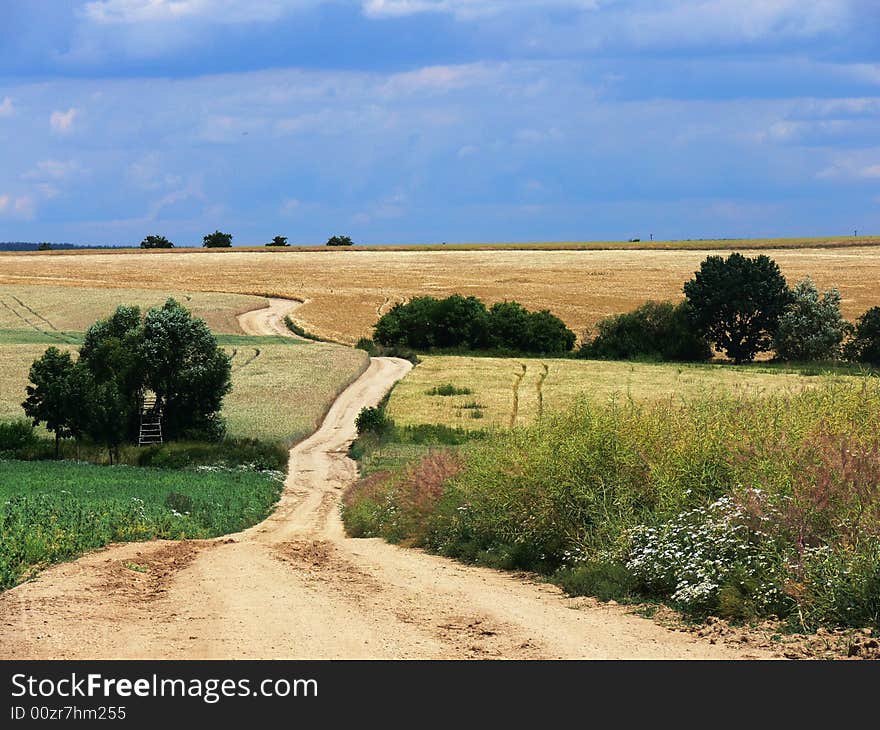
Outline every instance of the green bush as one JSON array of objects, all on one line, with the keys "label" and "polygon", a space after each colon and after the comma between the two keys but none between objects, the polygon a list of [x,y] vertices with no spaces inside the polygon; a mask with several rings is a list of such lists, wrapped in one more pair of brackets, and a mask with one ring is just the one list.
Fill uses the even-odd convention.
[{"label": "green bush", "polygon": [[34,425],[29,421],[22,420],[18,420],[10,422],[0,423],[0,455],[7,453],[13,453],[35,445],[37,442]]},{"label": "green bush", "polygon": [[548,311],[530,312],[514,301],[497,303],[489,310],[479,299],[455,294],[444,299],[429,297],[417,297],[404,304],[399,302],[377,322],[374,332],[374,341],[387,347],[404,346],[420,351],[441,350],[485,350],[493,348],[503,352],[515,352],[551,354],[567,352],[574,346],[575,336],[560,319]]},{"label": "green bush", "polygon": [[854,362],[867,364],[876,367],[880,367],[880,307],[873,307],[865,312],[858,320],[852,339],[848,342],[845,348],[845,354],[848,359]]},{"label": "green bush", "polygon": [[356,418],[355,423],[357,430],[359,436],[370,434],[380,435],[387,432],[393,428],[394,424],[393,420],[387,416],[384,407],[379,406],[375,407],[363,407]]},{"label": "green bush", "polygon": [[473,393],[472,389],[464,387],[458,387],[451,383],[448,383],[433,387],[426,392],[427,395],[434,396],[447,396],[468,395]]},{"label": "green bush", "polygon": [[219,443],[175,442],[151,446],[136,451],[136,466],[170,469],[184,469],[198,467],[215,467],[228,468],[245,467],[260,471],[285,472],[289,456],[287,449],[281,444],[261,441],[254,439],[242,438],[238,439],[227,439]]},{"label": "green bush", "polygon": [[649,301],[632,312],[610,316],[601,320],[596,327],[597,333],[595,337],[585,342],[578,351],[578,357],[593,359],[677,361],[683,362],[704,361],[711,358],[712,351],[706,339],[699,334],[691,320],[689,307],[686,302],[678,303]]},{"label": "green bush", "polygon": [[841,344],[849,328],[840,311],[841,296],[837,288],[820,293],[809,277],[798,283],[792,292],[792,298],[780,318],[773,345],[778,359],[801,362],[834,360],[839,357]]}]

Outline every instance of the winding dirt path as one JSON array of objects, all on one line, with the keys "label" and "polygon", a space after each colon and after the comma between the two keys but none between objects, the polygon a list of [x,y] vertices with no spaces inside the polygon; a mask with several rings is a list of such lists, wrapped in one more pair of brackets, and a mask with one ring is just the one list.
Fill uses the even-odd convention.
[{"label": "winding dirt path", "polygon": [[283,319],[296,309],[306,303],[302,301],[274,298],[267,298],[268,305],[264,308],[247,311],[237,316],[239,325],[245,334],[265,336],[281,335],[298,339],[303,339],[294,334],[286,325]]},{"label": "winding dirt path", "polygon": [[[713,645],[627,613],[623,608],[565,597],[559,590],[524,576],[473,567],[379,541],[346,539],[337,509],[343,489],[356,477],[356,466],[345,454],[355,434],[354,419],[361,406],[377,403],[392,384],[407,373],[411,364],[399,359],[375,358],[366,372],[335,401],[319,430],[291,450],[289,474],[278,508],[266,521],[236,535],[203,541],[133,543],[114,545],[42,572],[37,579],[0,595],[0,658],[618,658],[734,658],[770,656],[755,649]],[[243,321],[248,331],[262,333],[284,316],[279,304]]]}]

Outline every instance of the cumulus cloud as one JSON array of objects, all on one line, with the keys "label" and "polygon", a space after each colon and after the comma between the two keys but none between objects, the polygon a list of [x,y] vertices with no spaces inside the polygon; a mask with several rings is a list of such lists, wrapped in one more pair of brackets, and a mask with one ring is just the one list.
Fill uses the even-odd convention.
[{"label": "cumulus cloud", "polygon": [[60,134],[66,134],[70,132],[79,113],[77,108],[72,107],[66,111],[52,111],[50,118],[50,126],[53,131]]}]

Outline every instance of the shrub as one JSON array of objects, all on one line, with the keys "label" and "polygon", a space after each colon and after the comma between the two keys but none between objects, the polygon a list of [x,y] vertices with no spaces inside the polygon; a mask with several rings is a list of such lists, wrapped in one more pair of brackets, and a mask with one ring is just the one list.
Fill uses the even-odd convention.
[{"label": "shrub", "polygon": [[820,294],[810,278],[806,278],[798,283],[792,292],[792,298],[780,318],[774,342],[777,357],[782,360],[806,362],[836,359],[840,353],[840,346],[849,327],[840,311],[841,295],[837,289],[831,289]]},{"label": "shrub", "polygon": [[362,337],[356,342],[355,348],[366,351],[369,355],[373,356],[376,352],[376,345],[374,341],[370,338]]},{"label": "shrub", "polygon": [[24,420],[17,420],[12,422],[0,423],[0,456],[4,453],[13,453],[25,448],[36,444],[37,440],[34,427],[31,422]]},{"label": "shrub", "polygon": [[865,312],[859,319],[856,325],[853,337],[847,344],[845,348],[845,354],[848,359],[854,362],[863,363],[876,367],[880,367],[880,307],[873,307]]},{"label": "shrub", "polygon": [[737,363],[752,361],[757,353],[770,349],[777,329],[779,319],[790,300],[790,292],[777,264],[764,254],[749,259],[738,252],[725,259],[720,256],[709,256],[701,264],[700,270],[684,286],[684,292],[691,307],[692,320],[700,333]]},{"label": "shrub", "polygon": [[594,338],[585,342],[578,351],[578,356],[586,358],[632,360],[637,359],[679,361],[704,361],[711,358],[712,352],[707,340],[699,334],[691,320],[689,306],[686,302],[678,303],[649,301],[632,312],[610,316],[600,321],[596,326],[597,334]]},{"label": "shrub", "polygon": [[289,245],[287,237],[278,235],[274,237],[269,243],[265,244],[268,247],[289,247]]},{"label": "shrub", "polygon": [[571,350],[576,340],[574,333],[557,317],[548,311],[531,312],[514,300],[494,303],[488,312],[488,326],[492,346],[504,350],[541,353],[557,353]]},{"label": "shrub", "polygon": [[446,396],[469,395],[473,393],[472,389],[458,387],[451,383],[447,383],[437,386],[435,386],[426,392],[427,395],[434,396]]},{"label": "shrub", "polygon": [[340,246],[349,246],[353,245],[352,239],[348,236],[333,235],[335,236],[330,237],[326,243],[327,246],[337,247]]},{"label": "shrub", "polygon": [[373,434],[380,435],[387,432],[394,426],[394,422],[386,413],[383,407],[379,406],[375,407],[366,407],[362,408],[355,420],[358,435]]}]

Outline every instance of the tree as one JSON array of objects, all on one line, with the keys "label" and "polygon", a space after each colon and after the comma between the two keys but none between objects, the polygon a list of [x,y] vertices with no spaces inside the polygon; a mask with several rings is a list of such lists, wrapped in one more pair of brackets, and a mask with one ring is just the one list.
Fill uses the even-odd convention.
[{"label": "tree", "polygon": [[326,246],[349,246],[353,245],[352,239],[348,236],[334,235],[327,240]]},{"label": "tree", "polygon": [[222,435],[222,422],[219,417],[223,399],[231,388],[231,360],[220,347],[204,320],[193,317],[189,311],[173,299],[168,299],[163,306],[150,309],[145,318],[141,332],[138,353],[144,375],[143,386],[153,390],[162,409],[164,433],[169,438],[177,438],[197,431],[200,436],[216,437]]},{"label": "tree", "polygon": [[285,247],[289,246],[287,237],[281,236],[275,236],[271,242],[264,244],[268,247]]},{"label": "tree", "polygon": [[74,367],[70,352],[62,352],[56,347],[52,346],[47,349],[41,357],[32,364],[29,374],[30,385],[26,387],[27,398],[22,405],[25,413],[32,421],[34,425],[45,423],[48,430],[55,434],[55,458],[59,457],[60,439],[70,435],[69,425],[70,401],[66,396],[68,380]]},{"label": "tree", "polygon": [[141,249],[169,249],[174,247],[173,243],[165,237],[160,235],[147,235],[140,244]]},{"label": "tree", "polygon": [[841,313],[841,295],[837,289],[831,289],[820,294],[811,279],[807,277],[798,283],[792,291],[792,298],[780,318],[774,342],[777,357],[783,360],[804,362],[836,359],[839,355],[841,343],[849,328]]},{"label": "tree", "polygon": [[524,351],[536,353],[558,353],[570,351],[575,344],[576,336],[564,323],[561,319],[552,314],[549,310],[542,310],[535,312],[530,312]]},{"label": "tree", "polygon": [[441,300],[433,297],[417,297],[404,304],[398,303],[379,319],[375,327],[374,340],[383,346],[404,346],[420,350],[461,347],[470,348],[484,348],[489,344],[487,311],[484,304],[474,297],[464,297],[459,294]]},{"label": "tree", "polygon": [[846,344],[844,351],[846,358],[852,361],[880,367],[880,307],[875,306],[867,311],[859,318],[855,327],[852,339]]},{"label": "tree", "polygon": [[53,249],[51,242],[39,242],[37,248],[38,251],[47,251]]},{"label": "tree", "polygon": [[219,230],[215,230],[215,232],[208,234],[203,237],[203,247],[214,248],[228,248],[232,246],[232,234],[221,232]]},{"label": "tree", "polygon": [[691,311],[693,321],[700,333],[737,363],[752,361],[757,353],[771,348],[781,314],[790,300],[790,292],[777,264],[765,255],[748,258],[739,253],[734,253],[725,259],[720,256],[707,257],[694,277],[683,286]]}]

